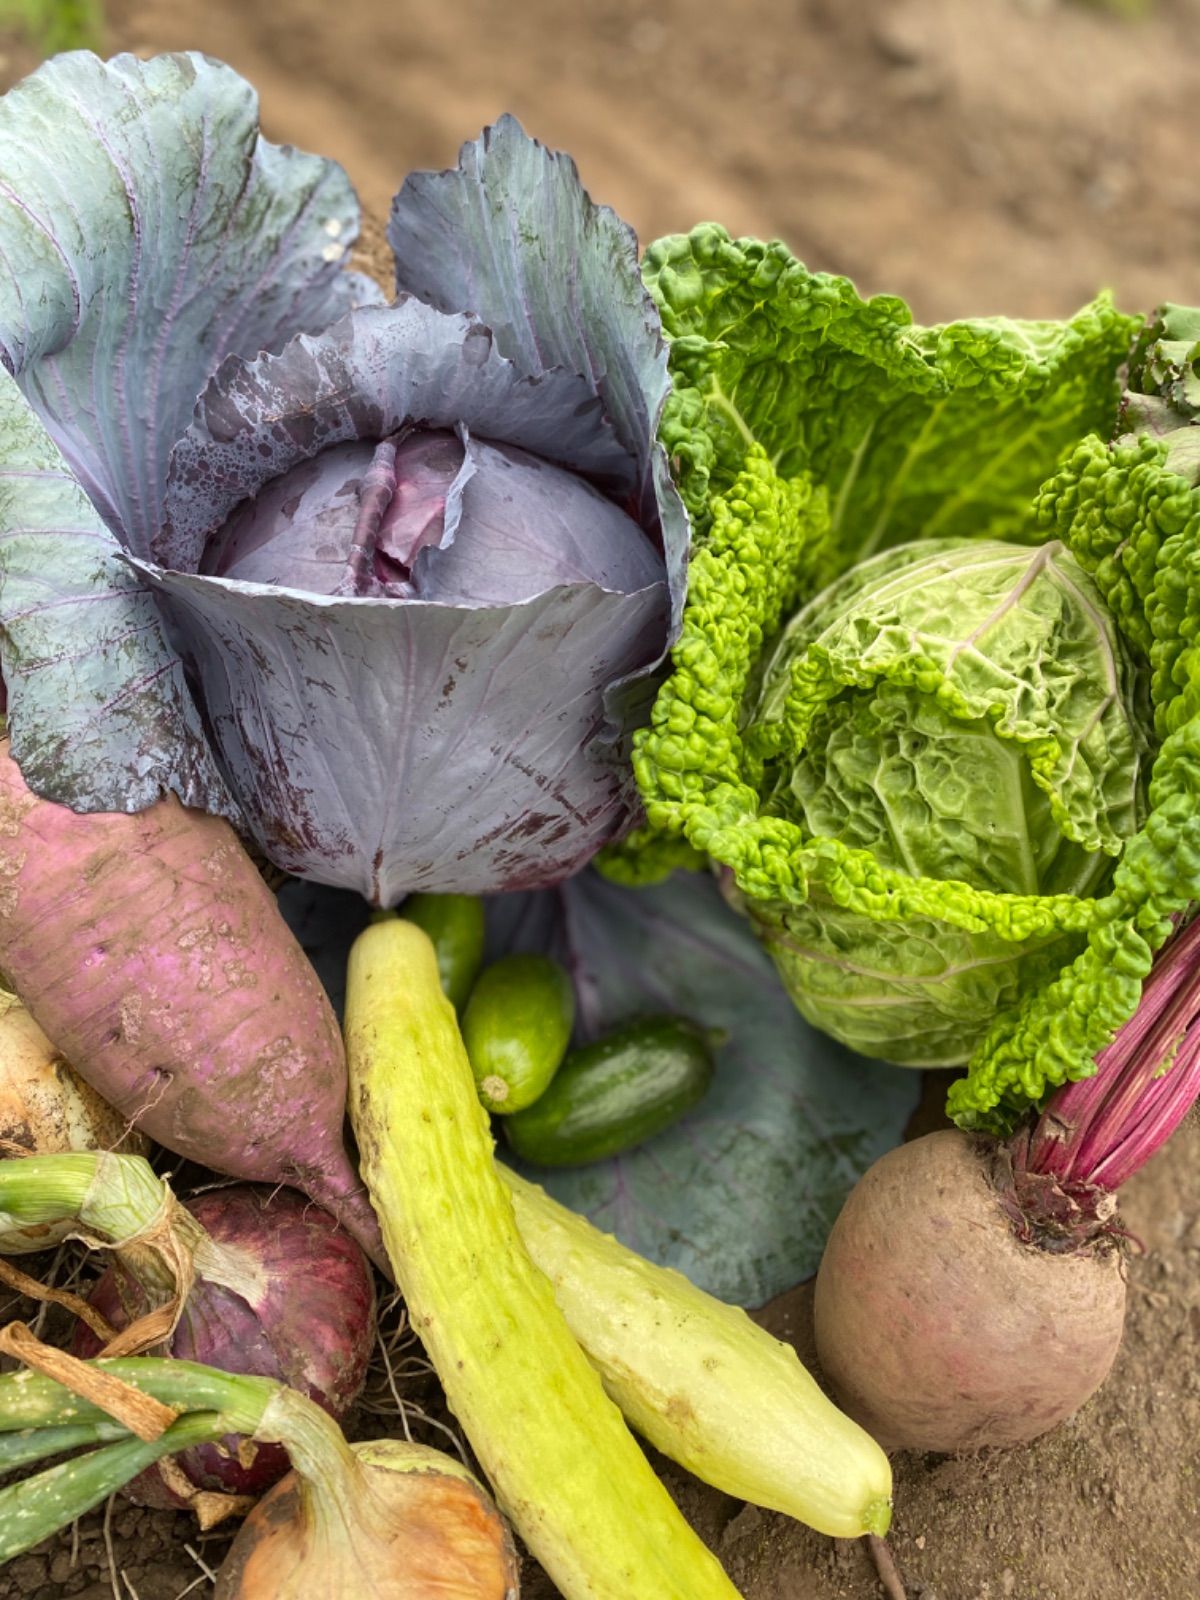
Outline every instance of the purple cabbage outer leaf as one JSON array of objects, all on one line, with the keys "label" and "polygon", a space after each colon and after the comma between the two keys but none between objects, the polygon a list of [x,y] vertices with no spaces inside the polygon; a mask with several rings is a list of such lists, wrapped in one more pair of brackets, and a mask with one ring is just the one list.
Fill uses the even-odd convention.
[{"label": "purple cabbage outer leaf", "polygon": [[229,812],[230,800],[203,741],[178,660],[143,587],[118,557],[119,548],[146,556],[158,528],[171,446],[184,430],[205,380],[227,353],[277,348],[299,331],[318,328],[379,292],[341,267],[358,227],[358,207],[346,176],[335,164],[260,140],[255,91],[229,68],[196,53],[103,62],[81,51],[53,59],[0,99],[0,363],[15,380],[0,397],[0,632],[16,756],[35,789],[79,809],[137,810],[170,788],[191,804]]},{"label": "purple cabbage outer leaf", "polygon": [[446,312],[470,310],[492,329],[498,350],[528,371],[557,365],[588,376],[619,438],[637,461],[642,522],[660,521],[672,601],[671,643],[678,637],[690,533],[656,430],[670,388],[666,347],[657,310],[641,282],[635,233],[610,208],[595,205],[581,185],[573,159],[527,137],[514,117],[505,114],[477,140],[463,145],[456,170],[410,174],[395,200],[387,234],[396,256],[397,287]]},{"label": "purple cabbage outer leaf", "polygon": [[411,173],[395,199],[387,234],[396,256],[397,293],[411,293],[443,312],[472,311],[492,329],[501,352],[529,372],[556,366],[590,376],[621,440],[637,460],[644,480],[659,412],[669,390],[666,347],[653,305],[641,284],[635,234],[607,207],[596,207],[581,185],[573,159],[526,136],[515,118],[506,114],[478,140],[463,145],[456,170]]},{"label": "purple cabbage outer leaf", "polygon": [[[442,185],[506,216],[503,242],[468,239],[481,252],[470,274],[482,305],[503,310],[507,284],[544,279],[545,294],[524,310],[526,340],[501,339],[470,305],[441,310],[406,292],[392,306],[365,308],[271,356],[225,362],[201,398],[191,427],[172,453],[164,526],[140,572],[157,592],[196,677],[223,769],[261,848],[281,868],[391,904],[408,890],[483,892],[551,885],[574,871],[638,815],[627,740],[646,712],[681,604],[688,526],[652,432],[667,389],[665,353],[655,311],[639,280],[633,235],[584,195],[571,162],[545,152],[510,120],[465,151],[462,167],[402,196],[398,214],[426,217],[434,238]],[[423,455],[440,434],[457,433],[463,455],[433,464]],[[412,518],[403,507],[409,462],[418,481]]]},{"label": "purple cabbage outer leaf", "polygon": [[[136,809],[150,805],[169,784],[185,803],[229,814],[232,805],[208,748],[179,660],[166,638],[155,602],[123,560],[108,529],[11,377],[0,366],[0,644],[13,749],[27,783],[39,793],[51,790],[85,809]],[[52,547],[53,584],[42,575]]]},{"label": "purple cabbage outer leaf", "polygon": [[919,1094],[912,1076],[854,1054],[803,1022],[780,986],[770,959],[708,874],[678,873],[652,888],[627,890],[589,872],[543,894],[500,897],[489,905],[490,954],[516,948],[546,951],[566,963],[578,997],[578,1039],[592,1039],[640,1015],[675,1012],[727,1033],[712,1087],[697,1107],[672,1128],[626,1155],[586,1167],[550,1170],[517,1161],[500,1138],[497,1152],[561,1201],[655,1262],[679,1269],[705,1290],[737,1304],[757,1306],[815,1272],[830,1227],[850,1188],[873,1161],[900,1141]]},{"label": "purple cabbage outer leaf", "polygon": [[556,588],[520,606],[465,608],[426,602],[334,598],[139,567],[192,646],[212,736],[230,764],[231,778],[264,853],[282,869],[317,881],[355,887],[376,905],[394,904],[410,888],[487,893],[501,880],[514,887],[541,885],[579,869],[629,815],[630,791],[622,773],[589,758],[582,736],[602,720],[602,687],[656,654],[667,629],[662,585],[628,596],[590,584]]}]

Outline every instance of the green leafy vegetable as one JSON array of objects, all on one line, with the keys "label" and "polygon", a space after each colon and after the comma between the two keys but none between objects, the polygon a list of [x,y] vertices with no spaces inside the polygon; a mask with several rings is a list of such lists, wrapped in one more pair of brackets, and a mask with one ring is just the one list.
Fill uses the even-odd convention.
[{"label": "green leafy vegetable", "polygon": [[68,50],[100,48],[104,32],[104,10],[101,0],[8,0],[0,5],[0,26],[17,27],[44,57]]},{"label": "green leafy vegetable", "polygon": [[[1102,297],[1067,322],[1024,322],[1001,318],[967,320],[930,328],[917,327],[904,301],[883,294],[864,301],[847,278],[808,271],[779,243],[733,239],[712,223],[652,245],[643,270],[670,339],[673,388],[663,414],[662,437],[677,464],[684,503],[703,527],[715,496],[729,493],[754,443],[762,447],[780,479],[807,473],[828,499],[826,561],[804,560],[809,585],[879,549],[917,537],[987,534],[999,538],[1028,535],[1028,500],[1063,452],[1091,428],[1110,424],[1117,399],[1116,372],[1136,325]],[[774,551],[796,569],[796,550],[774,539]]]},{"label": "green leafy vegetable", "polygon": [[971,1063],[970,1075],[951,1089],[949,1110],[963,1126],[997,1119],[992,1108],[1017,1110],[1052,1086],[1092,1075],[1095,1056],[1136,1011],[1152,956],[1170,934],[1174,918],[1200,896],[1200,659],[1195,646],[1200,620],[1200,491],[1195,488],[1200,390],[1196,377],[1200,312],[1165,305],[1136,347],[1121,415],[1127,431],[1108,446],[1095,434],[1083,440],[1038,496],[1035,509],[1039,528],[1066,541],[1098,586],[1123,633],[1150,665],[1154,729],[1160,743],[1148,788],[1150,810],[1142,829],[1123,851],[1109,895],[1086,947],[1054,980],[1026,995],[1018,1012],[999,1017]]},{"label": "green leafy vegetable", "polygon": [[[1137,688],[1114,632],[1099,614],[1108,586],[1084,557],[1023,551],[1049,523],[1029,510],[1039,486],[1089,430],[1109,431],[1117,410],[1117,373],[1138,325],[1102,297],[1062,324],[983,319],[920,329],[897,298],[861,299],[847,280],[807,271],[781,245],[736,240],[712,225],[657,243],[647,255],[646,276],[671,341],[673,385],[661,429],[698,536],[675,666],[634,755],[649,826],[603,863],[612,877],[650,882],[688,854],[720,863],[757,921],[776,935],[795,917],[852,963],[863,927],[885,946],[928,954],[936,973],[956,941],[980,984],[963,1038],[934,1040],[924,1059],[960,1060],[999,1008],[1009,1007],[975,1055],[984,1072],[1015,1039],[1031,993],[1050,994],[1053,975],[1086,933],[1097,953],[1113,946],[1113,895],[1097,898],[1111,857],[1136,826],[1137,740],[1129,713]],[[854,806],[819,770],[836,724],[848,762],[865,727],[885,743],[911,728],[921,699],[941,738],[976,736],[981,782],[1020,781],[1022,827],[1035,856],[1015,878],[970,835],[972,797],[955,797],[957,828],[948,831],[946,791],[926,816],[937,836],[914,861],[888,823],[889,848],[853,836],[867,782],[861,771]],[[915,539],[946,541],[1000,539],[1009,571],[995,592],[956,583],[953,556],[938,591],[872,619],[843,587],[847,616],[836,642],[811,640],[769,676],[770,647],[794,611],[856,562]],[[1087,1068],[1075,1039],[1055,1059],[1006,1063],[999,1079],[977,1096],[976,1112]],[[1030,706],[1011,677],[1021,663],[1020,630],[987,623],[1010,579],[1011,614],[1033,622],[1047,672]],[[1137,988],[1151,956],[1122,940],[1116,980]],[[1093,1031],[1117,1025],[1111,980],[1105,997],[1093,996]],[[791,760],[808,740],[817,752],[795,793]],[[999,941],[1010,970],[1002,983],[981,981]],[[941,1015],[962,1006],[962,984],[952,983],[935,1007]],[[985,666],[971,635],[989,631]],[[882,1054],[877,1037],[850,1041]],[[1005,739],[1022,752],[1016,772]],[[914,628],[925,656],[911,654]]]},{"label": "green leafy vegetable", "polygon": [[[747,903],[797,1003],[808,1019],[865,1053],[913,1066],[962,1062],[999,1009],[1018,1000],[1033,976],[1060,966],[1075,952],[1071,935],[1095,916],[1094,896],[1137,823],[1141,740],[1133,714],[1133,672],[1112,623],[1085,573],[1056,540],[1036,548],[993,541],[928,541],[896,548],[853,569],[795,617],[776,644],[745,741],[763,761],[763,811],[795,824],[800,862],[807,856],[808,893],[800,905],[784,897]],[[898,920],[879,905],[884,877],[907,908]],[[821,858],[816,841],[834,841],[838,853]]]}]

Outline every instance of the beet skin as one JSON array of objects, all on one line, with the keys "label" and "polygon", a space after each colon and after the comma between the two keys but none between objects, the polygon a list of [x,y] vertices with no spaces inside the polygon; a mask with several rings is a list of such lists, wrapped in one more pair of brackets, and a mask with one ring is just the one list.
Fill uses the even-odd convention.
[{"label": "beet skin", "polygon": [[852,1191],[829,1237],[815,1288],[815,1328],[819,1359],[839,1403],[886,1448],[949,1452],[1025,1442],[1049,1430],[1076,1411],[1104,1381],[1115,1359],[1124,1323],[1125,1283],[1120,1253],[1109,1237],[1063,1254],[1021,1240],[992,1183],[986,1145],[964,1133],[940,1131],[893,1150],[872,1166]]}]

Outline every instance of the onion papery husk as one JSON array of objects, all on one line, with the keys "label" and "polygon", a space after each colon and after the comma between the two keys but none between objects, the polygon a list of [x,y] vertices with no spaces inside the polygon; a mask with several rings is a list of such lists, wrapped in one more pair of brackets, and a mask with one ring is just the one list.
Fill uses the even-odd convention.
[{"label": "onion papery husk", "polygon": [[[9,1230],[59,1222],[90,1247],[112,1251],[114,1261],[90,1295],[93,1326],[77,1325],[72,1346],[77,1357],[126,1356],[149,1350],[228,1371],[287,1383],[341,1419],[355,1402],[363,1385],[374,1342],[374,1286],[370,1267],[360,1247],[331,1215],[295,1190],[235,1184],[208,1191],[183,1205],[143,1159],[104,1152],[0,1160],[0,1254]],[[260,1494],[288,1469],[284,1450],[268,1442],[253,1447],[232,1436],[183,1455],[179,1462],[136,1488],[132,1497],[176,1509],[192,1503],[191,1490],[240,1496]]]},{"label": "onion papery husk", "polygon": [[213,1600],[382,1600],[514,1600],[519,1592],[518,1562],[509,1530],[487,1494],[464,1466],[435,1449],[401,1441],[385,1440],[351,1446],[353,1468],[315,1480],[293,1471],[270,1491],[245,1520],[219,1573]]},{"label": "onion papery husk", "polygon": [[[211,1191],[175,1208],[175,1225],[191,1258],[192,1272],[168,1340],[158,1348],[176,1358],[282,1381],[317,1402],[337,1420],[344,1418],[362,1390],[374,1342],[374,1289],[369,1265],[359,1247],[328,1213],[294,1190],[237,1185]],[[247,1441],[232,1436],[182,1452],[174,1462],[186,1481],[162,1463],[129,1484],[127,1492],[136,1503],[181,1510],[192,1502],[187,1489],[238,1496],[258,1496],[288,1471],[288,1457],[281,1444]],[[161,1278],[162,1257],[147,1258],[144,1246],[122,1250],[89,1296],[89,1305],[117,1329],[131,1328],[148,1315],[172,1286]],[[78,1323],[72,1347],[79,1356],[99,1355],[103,1346],[90,1329]]]}]

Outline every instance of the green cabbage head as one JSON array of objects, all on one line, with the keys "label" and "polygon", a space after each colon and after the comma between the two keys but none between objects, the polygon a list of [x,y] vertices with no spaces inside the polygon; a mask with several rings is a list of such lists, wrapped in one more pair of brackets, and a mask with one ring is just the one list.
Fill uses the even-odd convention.
[{"label": "green cabbage head", "polygon": [[[787,820],[812,851],[835,846],[827,861],[860,891],[849,897],[815,871],[805,895],[744,901],[798,1007],[811,1022],[860,1052],[904,1065],[943,1066],[964,1062],[995,1015],[1077,951],[1077,902],[1103,892],[1122,844],[1138,827],[1141,742],[1133,709],[1137,679],[1110,616],[1088,575],[1057,540],[1034,548],[998,541],[949,539],[899,546],[854,567],[794,615],[767,656],[756,703],[747,713],[743,736],[759,781],[761,816]],[[923,892],[930,911],[881,918],[888,874]],[[1003,929],[988,925],[982,897],[1001,897],[1012,914]]]},{"label": "green cabbage head", "polygon": [[671,668],[633,752],[647,823],[602,862],[609,875],[645,883],[680,866],[713,867],[765,937],[791,991],[811,1018],[865,1052],[908,1063],[968,1061],[947,1102],[960,1126],[1006,1129],[1055,1085],[1093,1073],[1096,1055],[1135,1011],[1154,954],[1200,892],[1200,517],[1196,329],[1178,307],[1145,329],[1102,296],[1062,322],[980,318],[922,327],[895,296],[860,297],[849,280],[809,270],[777,242],[738,239],[711,224],[656,242],[642,266],[670,344],[672,386],[659,429],[694,530],[686,605]]}]

